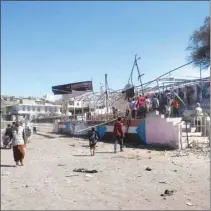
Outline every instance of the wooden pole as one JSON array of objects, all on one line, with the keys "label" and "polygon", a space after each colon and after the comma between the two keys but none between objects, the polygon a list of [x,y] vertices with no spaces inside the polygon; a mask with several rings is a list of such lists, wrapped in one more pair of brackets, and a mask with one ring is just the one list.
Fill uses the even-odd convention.
[{"label": "wooden pole", "polygon": [[86,128],[78,131],[75,132],[78,133],[91,129],[91,128],[100,126],[114,121],[117,120],[116,117],[115,119],[109,120],[100,124],[99,124],[89,127]]},{"label": "wooden pole", "polygon": [[105,89],[106,97],[106,107],[107,117],[107,121],[108,119],[108,112],[109,114],[108,107],[108,87],[107,74],[105,74],[105,87],[106,91]]}]

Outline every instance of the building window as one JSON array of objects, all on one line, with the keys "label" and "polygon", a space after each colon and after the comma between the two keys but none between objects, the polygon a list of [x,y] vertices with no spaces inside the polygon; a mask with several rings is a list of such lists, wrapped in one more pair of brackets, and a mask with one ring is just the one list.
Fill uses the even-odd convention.
[{"label": "building window", "polygon": [[57,107],[55,107],[54,110],[54,112],[57,112]]},{"label": "building window", "polygon": [[25,106],[24,107],[23,105],[22,110],[25,111]]},{"label": "building window", "polygon": [[49,111],[48,110],[47,106],[46,108],[45,106],[45,112]]},{"label": "building window", "polygon": [[35,111],[35,106],[32,106],[32,110]]},{"label": "building window", "polygon": [[69,105],[75,106],[74,105],[74,101],[69,101]]},{"label": "building window", "polygon": [[30,111],[30,106],[28,106],[27,110]]},{"label": "building window", "polygon": [[52,107],[49,107],[49,111],[51,112],[52,111]]},{"label": "building window", "polygon": [[37,111],[40,112],[40,107],[37,107]]},{"label": "building window", "polygon": [[77,106],[79,106],[79,103],[77,103]]}]

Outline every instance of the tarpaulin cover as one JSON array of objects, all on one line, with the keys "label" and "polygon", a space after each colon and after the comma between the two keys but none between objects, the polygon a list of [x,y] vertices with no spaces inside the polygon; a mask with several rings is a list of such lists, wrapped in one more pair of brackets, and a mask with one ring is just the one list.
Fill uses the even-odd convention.
[{"label": "tarpaulin cover", "polygon": [[85,81],[83,82],[72,83],[68,84],[55,86],[52,87],[52,92],[55,94],[53,95],[69,94],[70,94],[75,91],[81,91],[86,92],[93,91],[92,81]]}]

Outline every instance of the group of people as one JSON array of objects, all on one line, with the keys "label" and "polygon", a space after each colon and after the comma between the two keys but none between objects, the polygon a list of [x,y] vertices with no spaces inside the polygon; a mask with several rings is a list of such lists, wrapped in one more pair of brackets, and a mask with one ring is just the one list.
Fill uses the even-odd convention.
[{"label": "group of people", "polygon": [[15,166],[16,168],[19,164],[22,166],[24,165],[23,160],[24,162],[25,152],[25,148],[28,141],[29,143],[31,135],[31,131],[29,127],[24,125],[22,122],[18,121],[14,122],[13,121],[12,125],[8,124],[3,138],[3,144],[5,148],[9,145],[12,147],[13,151],[13,157],[15,162]]},{"label": "group of people", "polygon": [[[122,118],[120,117],[118,117],[118,118],[114,125],[114,132],[113,130],[114,138],[114,153],[118,152],[117,151],[117,147],[119,143],[120,146],[120,152],[123,152],[123,140],[125,135],[124,131],[124,127],[122,122]],[[99,134],[94,127],[93,127],[89,136],[89,143],[91,156],[94,156],[95,154],[96,145],[99,140],[100,140],[100,136]]]},{"label": "group of people", "polygon": [[155,94],[151,97],[141,95],[136,98],[135,97],[129,100],[129,107],[126,112],[127,116],[130,112],[133,119],[145,118],[147,113],[151,110],[158,110],[162,115],[163,113],[166,117],[170,117],[173,114],[174,117],[179,117],[180,115],[180,110],[182,106],[181,100],[182,96],[177,96],[173,94],[170,92],[166,91],[163,95],[163,93],[159,94]]},{"label": "group of people", "polygon": [[126,112],[129,113],[128,111],[132,112],[131,113],[131,117],[135,119],[136,118],[145,118],[146,116],[147,108],[149,103],[149,99],[148,98],[143,96],[144,95],[141,95],[136,98],[136,97],[131,98],[133,99],[129,99],[129,110],[128,108]]}]

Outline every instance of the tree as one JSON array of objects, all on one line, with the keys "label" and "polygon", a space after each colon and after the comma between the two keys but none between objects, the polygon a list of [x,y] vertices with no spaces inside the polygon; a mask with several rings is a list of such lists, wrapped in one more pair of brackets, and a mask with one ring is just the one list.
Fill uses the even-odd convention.
[{"label": "tree", "polygon": [[193,62],[194,66],[201,66],[202,69],[207,69],[210,65],[210,17],[206,17],[204,21],[204,24],[199,29],[194,31],[190,38],[188,47],[187,48],[187,49],[190,53],[190,57]]}]

